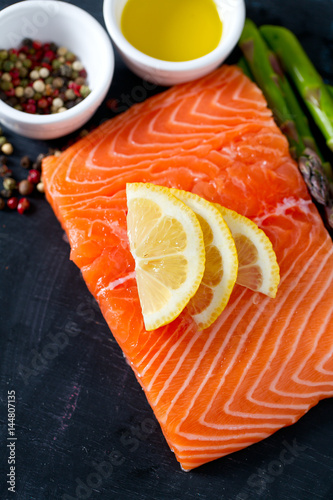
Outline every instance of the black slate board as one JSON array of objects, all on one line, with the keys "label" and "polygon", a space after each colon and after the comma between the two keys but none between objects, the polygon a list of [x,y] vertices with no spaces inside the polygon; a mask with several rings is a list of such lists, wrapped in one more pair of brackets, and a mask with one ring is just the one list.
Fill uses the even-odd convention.
[{"label": "black slate board", "polygon": [[[333,499],[333,431],[332,424],[333,400],[324,400],[293,426],[283,429],[261,443],[201,467],[190,473],[183,473],[166,443],[144,395],[74,264],[69,261],[69,247],[51,209],[42,197],[33,199],[33,210],[27,217],[5,211],[0,213],[0,311],[1,395],[0,498],[26,500],[73,499],[162,500],[166,499],[239,500],[256,499],[277,500]],[[247,15],[259,24],[272,23],[285,25],[296,33],[325,79],[333,83],[333,0],[247,0]],[[115,76],[108,97],[116,98],[124,108],[142,98],[136,87],[143,82],[127,70],[117,55]],[[9,472],[7,438],[7,390],[16,392],[16,494],[8,492],[6,481]],[[8,132],[7,137],[14,144],[15,152],[9,162],[17,178],[24,176],[18,162],[21,155],[28,154],[33,158],[50,147],[62,147],[69,138],[46,142],[28,140]],[[103,24],[101,0],[71,2],[89,11]],[[88,125],[93,126],[112,116],[112,112],[103,105]],[[0,9],[13,3],[0,0]],[[229,61],[237,60],[236,50]],[[150,94],[164,90],[156,87]]]}]

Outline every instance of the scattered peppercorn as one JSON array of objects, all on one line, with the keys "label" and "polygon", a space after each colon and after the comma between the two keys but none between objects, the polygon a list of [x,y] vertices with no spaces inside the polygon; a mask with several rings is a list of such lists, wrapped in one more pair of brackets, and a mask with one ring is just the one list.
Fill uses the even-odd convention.
[{"label": "scattered peppercorn", "polygon": [[41,175],[39,171],[36,169],[31,169],[29,172],[28,177],[28,181],[32,183],[33,184],[38,184],[40,180]]},{"label": "scattered peppercorn", "polygon": [[18,207],[19,201],[17,197],[10,197],[7,201],[7,205],[10,209],[14,210]]},{"label": "scattered peppercorn", "polygon": [[7,166],[8,165],[2,164],[0,167],[0,176],[2,177],[6,177],[8,176],[8,172],[10,172],[10,171]]},{"label": "scattered peppercorn", "polygon": [[6,142],[2,145],[1,150],[2,152],[7,155],[11,155],[13,152],[13,147],[11,143],[7,142]]},{"label": "scattered peppercorn", "polygon": [[34,184],[27,179],[26,179],[19,182],[18,189],[19,193],[23,196],[27,196],[31,194],[32,193],[34,188]]},{"label": "scattered peppercorn", "polygon": [[43,182],[39,182],[36,187],[39,192],[41,193],[45,193],[44,183]]},{"label": "scattered peppercorn", "polygon": [[3,210],[5,208],[6,204],[5,200],[2,198],[0,198],[0,210]]},{"label": "scattered peppercorn", "polygon": [[4,189],[8,190],[12,190],[16,189],[17,185],[15,180],[13,178],[9,177],[8,177],[4,179],[3,184]]},{"label": "scattered peppercorn", "polygon": [[81,61],[65,47],[59,47],[53,43],[43,43],[37,40],[24,39],[18,49],[0,50],[0,98],[9,105],[20,111],[32,114],[46,114],[63,112],[78,104],[91,92],[87,82],[87,73]]},{"label": "scattered peppercorn", "polygon": [[21,198],[21,199],[18,203],[17,207],[17,211],[21,214],[22,214],[27,211],[30,207],[30,203],[28,199],[26,198]]},{"label": "scattered peppercorn", "polygon": [[35,162],[34,164],[36,169],[40,170],[42,165],[42,160],[48,155],[46,155],[42,153],[40,153],[37,157]]},{"label": "scattered peppercorn", "polygon": [[28,169],[31,167],[31,159],[26,155],[21,158],[20,163],[23,168]]},{"label": "scattered peppercorn", "polygon": [[0,191],[2,192],[0,193],[2,197],[9,199],[11,196],[12,198],[12,192],[13,191],[4,189]]}]

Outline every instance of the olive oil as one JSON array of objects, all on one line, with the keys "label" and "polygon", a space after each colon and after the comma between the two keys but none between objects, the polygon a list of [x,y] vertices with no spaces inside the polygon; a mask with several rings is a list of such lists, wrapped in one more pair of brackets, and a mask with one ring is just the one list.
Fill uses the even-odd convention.
[{"label": "olive oil", "polygon": [[128,0],[123,11],[121,21],[121,28],[125,37],[135,48],[152,57],[167,61],[185,61],[195,59],[207,54],[217,47],[222,33],[222,24],[214,0]]}]

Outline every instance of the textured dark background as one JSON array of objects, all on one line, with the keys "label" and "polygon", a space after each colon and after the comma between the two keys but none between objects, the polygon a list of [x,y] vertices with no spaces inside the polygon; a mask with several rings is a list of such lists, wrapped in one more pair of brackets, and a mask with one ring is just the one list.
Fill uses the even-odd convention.
[{"label": "textured dark background", "polygon": [[[323,401],[296,424],[249,448],[206,465],[190,473],[182,472],[165,441],[142,391],[109,331],[102,316],[87,290],[78,270],[69,260],[69,247],[63,236],[63,232],[46,201],[42,197],[33,199],[33,211],[24,217],[16,213],[0,212],[0,350],[1,356],[0,379],[1,386],[0,401],[1,444],[0,449],[0,499],[36,500],[88,498],[99,500],[162,500],[166,499],[243,500],[249,499],[280,500],[333,500],[333,400]],[[333,0],[247,0],[247,15],[257,22],[282,24],[294,30],[325,79],[333,84]],[[16,494],[8,493],[6,482],[8,449],[6,445],[7,429],[7,390],[16,390],[16,459]],[[52,147],[65,145],[68,138],[46,143],[25,139],[8,132],[7,136],[16,149],[9,163],[18,179],[23,173],[18,161],[21,155],[28,154],[33,158]],[[128,71],[117,56],[116,70],[108,97],[135,102],[135,87],[142,82]],[[72,2],[88,10],[102,23],[102,0]],[[94,126],[113,114],[103,105],[89,125]],[[293,449],[289,463],[282,465],[279,461],[284,449]],[[0,8],[7,6],[13,2],[0,0]],[[103,461],[105,468],[97,470]]]}]

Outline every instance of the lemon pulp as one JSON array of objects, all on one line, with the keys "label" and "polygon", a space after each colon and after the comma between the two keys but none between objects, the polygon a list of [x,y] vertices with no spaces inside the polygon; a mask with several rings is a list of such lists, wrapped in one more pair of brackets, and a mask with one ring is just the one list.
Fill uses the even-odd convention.
[{"label": "lemon pulp", "polygon": [[121,28],[125,37],[135,48],[152,57],[167,61],[185,61],[195,59],[207,54],[216,48],[221,38],[222,30],[222,23],[217,10],[215,2],[211,0],[128,0],[124,7],[121,19]]}]

